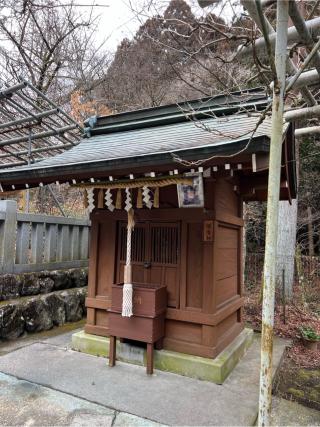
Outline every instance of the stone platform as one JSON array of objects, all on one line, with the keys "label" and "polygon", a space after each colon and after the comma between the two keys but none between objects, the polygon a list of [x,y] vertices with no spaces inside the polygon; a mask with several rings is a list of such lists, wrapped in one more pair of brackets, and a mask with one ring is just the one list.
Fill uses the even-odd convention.
[{"label": "stone platform", "polygon": [[[211,359],[165,350],[154,350],[154,368],[160,370],[220,384],[222,384],[234,368],[250,346],[253,339],[253,331],[247,328],[242,331],[240,335],[233,340],[215,359]],[[109,357],[109,338],[88,334],[83,331],[73,333],[72,340],[72,349],[80,352],[96,356]],[[124,362],[142,366],[146,366],[146,349],[144,348],[121,342],[117,339],[117,360]]]}]

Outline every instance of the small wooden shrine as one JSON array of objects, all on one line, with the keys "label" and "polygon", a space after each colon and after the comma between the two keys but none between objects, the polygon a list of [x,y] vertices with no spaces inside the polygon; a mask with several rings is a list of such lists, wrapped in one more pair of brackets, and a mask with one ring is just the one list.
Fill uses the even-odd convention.
[{"label": "small wooden shrine", "polygon": [[[108,336],[112,286],[124,281],[124,269],[127,258],[127,211],[133,210],[135,223],[131,238],[131,278],[134,283],[167,285],[167,303],[163,348],[179,352],[212,358],[224,349],[243,329],[242,309],[243,259],[242,248],[243,213],[243,201],[266,201],[271,120],[267,117],[257,126],[268,101],[260,89],[251,90],[178,104],[88,119],[85,137],[79,145],[66,152],[32,165],[1,172],[0,179],[2,191],[23,189],[54,182],[68,182],[85,190],[92,221],[90,251],[86,333]],[[284,200],[295,198],[296,185],[293,129],[290,125],[284,126],[280,196]]]}]

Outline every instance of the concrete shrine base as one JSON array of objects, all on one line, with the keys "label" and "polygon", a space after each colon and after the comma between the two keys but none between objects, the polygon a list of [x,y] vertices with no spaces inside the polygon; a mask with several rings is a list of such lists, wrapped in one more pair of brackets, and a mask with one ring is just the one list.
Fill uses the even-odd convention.
[{"label": "concrete shrine base", "polygon": [[[155,350],[154,355],[154,367],[156,369],[216,383],[222,384],[234,368],[250,346],[253,339],[253,330],[246,328],[214,359],[205,358],[166,350]],[[108,357],[109,353],[109,338],[88,334],[83,331],[73,333],[72,340],[72,349],[81,352],[97,356]],[[121,343],[118,339],[117,344],[117,360],[142,366],[146,366],[146,349],[125,343]]]}]

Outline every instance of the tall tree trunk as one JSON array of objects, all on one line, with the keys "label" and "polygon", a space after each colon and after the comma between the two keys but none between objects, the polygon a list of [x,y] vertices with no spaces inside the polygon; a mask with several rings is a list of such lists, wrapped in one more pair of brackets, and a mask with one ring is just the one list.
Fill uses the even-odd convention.
[{"label": "tall tree trunk", "polygon": [[[271,132],[267,206],[266,233],[263,285],[262,320],[261,353],[260,378],[259,409],[258,422],[258,426],[266,426],[270,425],[272,395],[272,364],[273,342],[274,313],[276,276],[277,245],[281,166],[281,159],[283,136],[283,121],[286,68],[287,48],[288,8],[289,4],[288,1],[277,1],[277,27],[275,51],[275,70],[272,107]],[[264,18],[261,3],[256,0],[256,6],[263,24]],[[266,40],[266,44],[270,43],[266,31],[262,31]],[[272,52],[268,52],[271,65],[273,60]]]},{"label": "tall tree trunk", "polygon": [[309,205],[307,208],[307,217],[308,235],[308,250],[309,256],[314,256],[314,249],[313,232],[312,213],[311,208]]},{"label": "tall tree trunk", "polygon": [[246,204],[247,203],[243,202],[242,207],[242,217],[244,220],[244,225],[242,231],[243,250],[242,257],[242,285],[245,286],[245,278],[246,266],[247,246],[246,238],[247,238],[246,234],[247,229],[246,222]]},{"label": "tall tree trunk", "polygon": [[278,287],[282,282],[283,269],[285,272],[285,288],[287,297],[291,298],[292,294],[294,277],[294,267],[295,255],[296,237],[297,215],[297,199],[293,200],[291,206],[288,201],[280,201],[279,204],[278,230],[277,253],[276,274]]}]

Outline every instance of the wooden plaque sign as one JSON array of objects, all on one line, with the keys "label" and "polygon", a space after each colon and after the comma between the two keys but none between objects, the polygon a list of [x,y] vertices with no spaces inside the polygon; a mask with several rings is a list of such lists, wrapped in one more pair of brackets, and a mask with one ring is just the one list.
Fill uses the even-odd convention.
[{"label": "wooden plaque sign", "polygon": [[213,221],[208,220],[203,222],[203,241],[206,242],[212,242],[213,240],[214,229],[214,225]]}]

